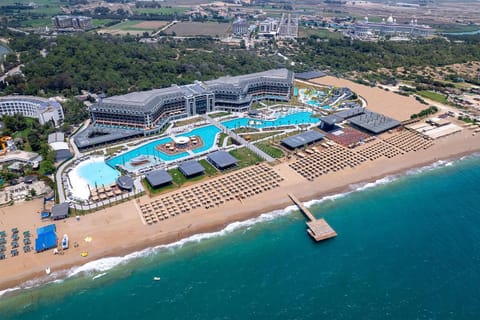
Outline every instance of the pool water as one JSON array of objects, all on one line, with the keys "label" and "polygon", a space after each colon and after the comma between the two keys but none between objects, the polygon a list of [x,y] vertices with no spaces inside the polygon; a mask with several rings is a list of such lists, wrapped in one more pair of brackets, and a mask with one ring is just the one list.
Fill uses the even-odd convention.
[{"label": "pool water", "polygon": [[[173,155],[170,155],[156,149],[156,146],[168,143],[172,143],[173,141],[169,136],[158,140],[156,140],[111,159],[107,161],[108,165],[115,167],[116,165],[120,165],[124,166],[128,169],[136,169],[127,164],[133,159],[140,156],[147,156],[152,160],[152,164],[160,163],[160,161],[174,161],[189,156],[189,152],[184,152]],[[200,136],[203,141],[203,146],[191,151],[196,154],[197,154],[208,150],[214,146],[215,140],[217,135],[221,130],[210,124],[209,126],[201,127],[184,134],[177,135],[178,137],[185,136],[183,137]]]},{"label": "pool water", "polygon": [[113,184],[120,175],[120,173],[105,163],[103,158],[97,158],[99,159],[88,160],[83,163],[79,164],[76,169],[78,174],[82,179],[86,181],[91,188],[99,187]]},{"label": "pool water", "polygon": [[280,117],[275,120],[264,120],[249,118],[242,118],[229,120],[221,123],[227,128],[232,129],[243,127],[251,127],[258,128],[273,127],[289,125],[305,124],[310,123],[318,123],[320,120],[317,118],[313,117],[311,112],[304,111],[287,115]]}]

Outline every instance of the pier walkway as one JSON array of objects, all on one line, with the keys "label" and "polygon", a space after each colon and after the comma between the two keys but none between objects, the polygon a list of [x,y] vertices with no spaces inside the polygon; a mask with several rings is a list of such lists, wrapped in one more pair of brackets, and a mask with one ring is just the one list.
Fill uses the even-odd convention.
[{"label": "pier walkway", "polygon": [[306,216],[309,221],[306,223],[308,227],[307,231],[310,236],[317,242],[331,238],[336,237],[337,233],[331,227],[323,218],[319,219],[315,218],[315,216],[311,213],[309,209],[304,206],[293,194],[287,194],[296,206],[297,205],[301,212]]}]

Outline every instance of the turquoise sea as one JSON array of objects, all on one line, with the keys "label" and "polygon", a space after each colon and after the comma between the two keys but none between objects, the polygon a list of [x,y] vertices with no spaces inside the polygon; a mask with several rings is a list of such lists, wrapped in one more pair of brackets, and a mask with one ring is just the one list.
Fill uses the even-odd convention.
[{"label": "turquoise sea", "polygon": [[[338,234],[337,238],[315,245],[306,234],[304,219],[293,207],[265,214],[256,219],[231,225],[219,233],[198,236],[174,245],[152,249],[123,258],[105,259],[71,271],[66,280],[30,289],[7,293],[0,298],[0,319],[286,319],[480,319],[480,298],[478,291],[480,280],[480,156],[460,160],[438,163],[434,166],[383,179],[371,184],[352,186],[356,191],[306,203],[317,216],[324,216]],[[157,275],[161,281],[152,281]]]}]

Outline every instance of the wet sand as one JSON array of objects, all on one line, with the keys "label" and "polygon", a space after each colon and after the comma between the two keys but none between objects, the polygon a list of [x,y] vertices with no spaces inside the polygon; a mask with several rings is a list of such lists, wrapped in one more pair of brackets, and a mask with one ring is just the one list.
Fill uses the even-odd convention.
[{"label": "wet sand", "polygon": [[[63,255],[54,255],[52,250],[39,253],[24,253],[21,249],[19,256],[0,261],[0,290],[20,285],[26,281],[41,277],[53,279],[57,271],[63,270],[105,257],[122,256],[141,249],[169,243],[200,233],[220,230],[230,223],[248,219],[273,210],[284,208],[292,204],[286,194],[293,193],[303,201],[354,189],[355,184],[377,180],[387,175],[404,172],[410,169],[433,163],[438,160],[454,158],[480,151],[480,135],[474,136],[468,129],[461,132],[435,141],[434,145],[428,149],[404,154],[391,159],[384,158],[365,162],[354,168],[349,168],[308,181],[299,175],[289,167],[287,161],[272,167],[283,179],[279,187],[239,201],[235,200],[209,210],[198,208],[152,225],[144,225],[139,208],[140,204],[153,201],[148,195],[83,216],[78,220],[71,218],[56,222],[57,234],[60,240],[65,233],[69,235],[70,247]],[[24,230],[30,230],[34,241],[36,228],[52,222],[41,222],[39,214],[43,204],[43,200],[35,200],[0,209],[0,230],[7,231],[10,243],[11,228],[18,227],[21,235]],[[47,277],[44,270],[51,267],[52,274]],[[88,257],[80,257],[83,251],[88,251]],[[92,237],[92,242],[84,242],[85,237]],[[75,241],[79,243],[79,248],[72,247]]]}]

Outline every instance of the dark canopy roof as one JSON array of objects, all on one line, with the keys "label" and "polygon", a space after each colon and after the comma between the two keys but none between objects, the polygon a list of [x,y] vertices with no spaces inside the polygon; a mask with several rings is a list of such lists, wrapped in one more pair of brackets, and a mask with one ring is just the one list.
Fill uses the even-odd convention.
[{"label": "dark canopy roof", "polygon": [[312,143],[321,140],[325,136],[317,131],[312,130],[297,135],[286,138],[281,141],[281,143],[287,146],[288,148],[293,149],[300,147],[304,145]]},{"label": "dark canopy roof", "polygon": [[362,114],[366,111],[364,108],[351,108],[353,109],[349,109],[338,112],[334,114],[334,116],[340,119],[343,119],[340,121]]},{"label": "dark canopy roof", "polygon": [[220,169],[226,168],[235,165],[238,161],[238,160],[228,153],[224,151],[217,151],[213,153],[212,153],[207,156],[207,159],[216,167]]},{"label": "dark canopy roof", "polygon": [[324,116],[320,118],[321,122],[323,122],[327,124],[328,125],[334,125],[338,122],[340,122],[337,117],[329,115],[330,116]]},{"label": "dark canopy roof", "polygon": [[131,190],[133,187],[134,181],[132,177],[127,175],[125,176],[121,176],[116,180],[117,184],[120,188],[125,189]]},{"label": "dark canopy roof", "polygon": [[69,213],[69,204],[67,203],[63,203],[61,204],[57,204],[52,207],[51,214],[52,219],[54,219],[54,220],[67,218]]},{"label": "dark canopy roof", "polygon": [[350,123],[356,126],[371,132],[377,134],[381,133],[396,127],[400,125],[400,122],[394,119],[388,117],[381,114],[369,111],[367,111],[363,114],[349,119]]},{"label": "dark canopy roof", "polygon": [[70,150],[64,149],[60,149],[62,150],[56,150],[55,153],[55,160],[56,162],[65,160],[70,158],[71,156],[72,158],[72,152],[71,154]]},{"label": "dark canopy roof", "polygon": [[157,187],[162,185],[167,184],[172,182],[172,178],[169,174],[169,173],[164,170],[160,169],[162,170],[158,170],[148,173],[146,176],[146,178],[149,183],[152,187]]},{"label": "dark canopy roof", "polygon": [[178,166],[179,170],[186,176],[191,176],[199,174],[204,172],[205,170],[203,166],[199,163],[196,161],[192,160],[183,163]]},{"label": "dark canopy roof", "polygon": [[305,80],[309,80],[311,79],[323,77],[327,75],[326,73],[319,71],[306,71],[308,72],[296,73],[295,72],[295,77],[296,79]]}]

